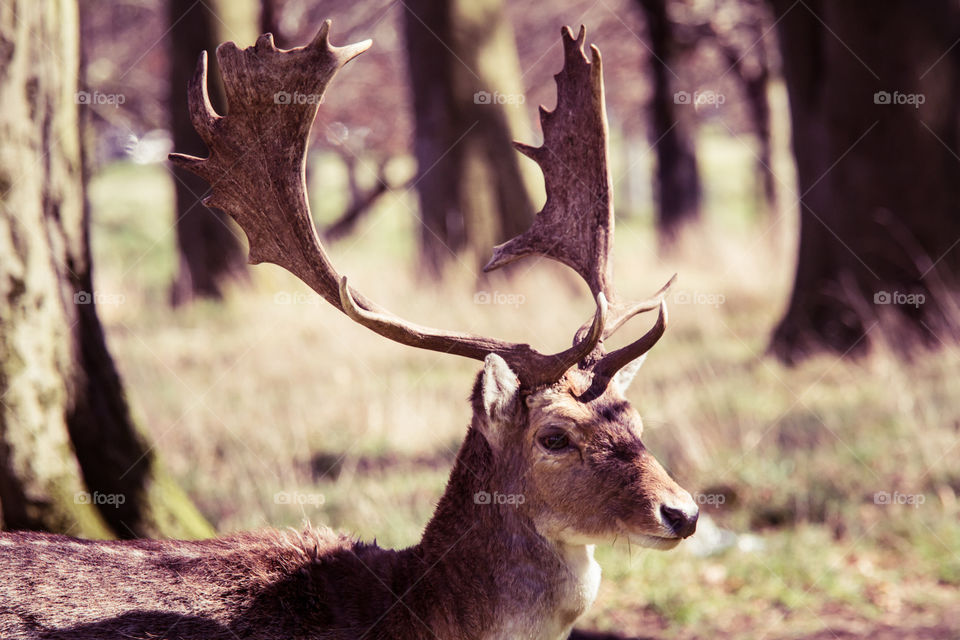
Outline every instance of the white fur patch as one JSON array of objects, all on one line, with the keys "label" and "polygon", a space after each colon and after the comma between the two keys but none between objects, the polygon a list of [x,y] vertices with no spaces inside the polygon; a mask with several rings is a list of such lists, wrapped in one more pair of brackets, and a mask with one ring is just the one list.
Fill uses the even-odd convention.
[{"label": "white fur patch", "polygon": [[582,547],[567,548],[563,554],[568,566],[577,578],[579,585],[579,595],[583,602],[584,610],[590,607],[596,598],[601,580],[601,567],[594,557],[595,546],[591,543]]}]

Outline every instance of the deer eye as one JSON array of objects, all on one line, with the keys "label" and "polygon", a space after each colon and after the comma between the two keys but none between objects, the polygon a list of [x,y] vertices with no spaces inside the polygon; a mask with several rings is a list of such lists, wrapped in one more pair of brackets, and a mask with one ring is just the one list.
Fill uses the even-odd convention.
[{"label": "deer eye", "polygon": [[551,433],[544,436],[540,437],[539,442],[544,448],[550,451],[560,451],[570,447],[569,437],[564,433]]}]

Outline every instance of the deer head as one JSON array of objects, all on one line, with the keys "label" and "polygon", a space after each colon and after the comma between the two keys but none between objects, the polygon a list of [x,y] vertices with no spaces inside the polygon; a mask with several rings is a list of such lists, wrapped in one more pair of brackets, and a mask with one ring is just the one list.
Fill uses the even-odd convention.
[{"label": "deer head", "polygon": [[[545,144],[536,148],[517,143],[517,149],[538,163],[545,177],[547,202],[528,231],[496,248],[486,271],[530,255],[546,256],[569,266],[584,279],[596,301],[595,315],[577,331],[570,349],[547,355],[525,345],[463,333],[428,328],[405,321],[356,292],[334,268],[319,241],[308,203],[305,181],[306,144],[324,89],[341,66],[370,47],[370,40],[340,48],[328,44],[329,20],[307,47],[277,50],[269,34],[244,51],[227,42],[217,51],[230,113],[224,117],[214,113],[207,95],[207,61],[204,53],[188,90],[193,124],[211,152],[206,159],[171,153],[171,161],[204,177],[213,188],[205,203],[228,211],[249,237],[251,265],[269,261],[290,271],[353,320],[392,340],[415,347],[468,357],[485,362],[475,387],[473,433],[481,434],[503,486],[523,487],[524,509],[544,538],[570,544],[584,544],[621,537],[649,546],[665,548],[694,533],[698,510],[690,495],[674,482],[642,445],[640,416],[622,395],[649,349],[660,339],[668,323],[664,295],[672,280],[653,297],[633,304],[621,302],[613,291],[611,262],[614,222],[600,51],[591,45],[591,61],[584,54],[585,29],[575,38],[567,27],[562,30],[565,64],[556,77],[558,99],[555,111],[540,110]],[[607,352],[603,341],[637,313],[658,309],[656,324],[646,334],[622,348]]]}]

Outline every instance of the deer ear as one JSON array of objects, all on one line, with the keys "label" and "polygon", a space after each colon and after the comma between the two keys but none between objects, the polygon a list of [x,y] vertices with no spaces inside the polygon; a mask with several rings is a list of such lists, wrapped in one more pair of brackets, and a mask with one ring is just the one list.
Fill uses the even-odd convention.
[{"label": "deer ear", "polygon": [[484,367],[479,377],[478,384],[478,393],[481,407],[484,415],[490,423],[500,422],[511,416],[515,408],[518,396],[520,384],[517,376],[510,368],[504,359],[498,355],[491,353],[484,359]]},{"label": "deer ear", "polygon": [[621,394],[625,394],[637,373],[640,369],[645,361],[647,354],[643,354],[626,365],[617,372],[613,378],[612,382]]}]

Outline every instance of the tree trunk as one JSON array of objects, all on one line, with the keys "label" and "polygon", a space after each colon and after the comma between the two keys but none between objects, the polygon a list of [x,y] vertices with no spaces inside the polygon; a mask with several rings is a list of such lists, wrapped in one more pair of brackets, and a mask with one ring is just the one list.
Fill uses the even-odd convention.
[{"label": "tree trunk", "polygon": [[259,25],[261,34],[269,33],[273,34],[275,45],[279,48],[289,48],[285,36],[281,31],[280,26],[280,12],[277,4],[278,0],[260,0],[260,10]]},{"label": "tree trunk", "polygon": [[[176,234],[180,266],[171,290],[171,299],[174,305],[186,304],[198,297],[218,299],[222,297],[225,283],[237,280],[245,281],[248,277],[245,252],[229,218],[220,210],[203,206],[202,200],[208,192],[208,183],[192,174],[175,167],[170,167],[175,179],[176,211]],[[210,78],[218,78],[214,53],[219,41],[214,28],[215,17],[209,3],[192,0],[168,0],[170,31],[170,85],[169,106],[174,148],[201,157],[206,157],[206,148],[190,123],[186,86],[195,71],[200,52],[207,49],[211,68]],[[218,113],[225,114],[225,99],[219,82],[215,80],[210,89],[211,100]]]},{"label": "tree trunk", "polygon": [[417,187],[420,204],[421,225],[420,242],[421,264],[426,272],[438,276],[449,257],[467,250],[484,263],[489,256],[490,247],[524,231],[532,221],[533,206],[519,154],[512,148],[513,132],[524,129],[523,93],[513,34],[503,15],[502,0],[416,0],[405,3],[405,31],[415,124],[415,154],[418,165]]},{"label": "tree trunk", "polygon": [[762,69],[755,77],[745,78],[743,82],[748,106],[756,133],[758,145],[756,169],[759,182],[759,189],[762,201],[770,212],[775,211],[777,204],[777,188],[773,169],[772,126],[769,100],[768,96],[769,78],[769,71],[764,60]]},{"label": "tree trunk", "polygon": [[756,162],[758,202],[772,212],[776,209],[777,199],[776,179],[772,168],[773,162],[770,102],[768,94],[770,73],[766,35],[770,28],[767,3],[763,0],[738,0],[735,11],[739,18],[737,26],[745,32],[746,37],[739,38],[739,47],[730,35],[711,27],[713,39],[730,70],[734,73],[743,90],[747,112],[756,134],[758,146]]},{"label": "tree trunk", "polygon": [[657,201],[657,227],[662,242],[668,245],[675,241],[683,226],[699,218],[701,194],[701,186],[692,137],[685,122],[676,113],[677,107],[693,109],[692,96],[688,93],[678,93],[679,101],[671,87],[674,42],[673,27],[667,12],[667,0],[637,0],[645,17],[650,45],[650,64],[652,79],[652,92],[650,110],[650,134],[656,155],[655,190]]},{"label": "tree trunk", "polygon": [[[84,193],[83,158],[78,110],[98,108],[90,101],[91,92],[77,92],[79,61],[77,6],[75,0],[18,0],[0,10],[0,134],[5,143],[0,148],[0,255],[0,435],[0,511],[4,528],[49,530],[85,536],[193,536],[209,534],[209,526],[161,470],[147,442],[134,426],[116,368],[108,353],[95,302],[105,299],[93,291],[88,236],[88,214]],[[115,294],[108,296],[115,303],[123,300]]]},{"label": "tree trunk", "polygon": [[865,351],[882,331],[867,332],[879,319],[893,346],[908,348],[920,342],[931,343],[956,335],[955,278],[960,260],[955,244],[960,234],[960,168],[956,111],[960,62],[953,45],[957,38],[957,11],[949,0],[914,3],[906,0],[830,2],[819,0],[800,5],[774,0],[790,108],[801,208],[799,257],[793,291],[786,314],[773,335],[772,350],[790,363],[823,348],[841,353]]}]

